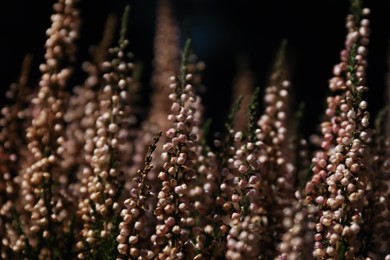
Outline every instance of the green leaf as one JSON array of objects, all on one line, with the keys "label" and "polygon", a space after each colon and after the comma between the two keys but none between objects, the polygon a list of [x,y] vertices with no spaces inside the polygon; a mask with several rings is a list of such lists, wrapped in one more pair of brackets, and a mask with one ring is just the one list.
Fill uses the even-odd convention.
[{"label": "green leaf", "polygon": [[128,5],[127,5],[124,10],[121,21],[120,38],[118,42],[119,46],[123,46],[121,45],[125,44],[126,36],[127,32],[127,28],[128,18],[130,10],[130,6]]},{"label": "green leaf", "polygon": [[240,108],[241,103],[243,99],[243,97],[244,96],[240,95],[235,102],[232,107],[229,114],[228,115],[227,121],[225,124],[226,129],[228,132],[229,135],[230,133],[230,132],[234,127],[234,118],[236,114]]},{"label": "green leaf", "polygon": [[260,87],[257,87],[254,92],[252,96],[251,101],[249,107],[249,119],[248,121],[249,141],[253,142],[255,137],[256,124],[259,116],[259,108],[260,104],[259,99]]}]

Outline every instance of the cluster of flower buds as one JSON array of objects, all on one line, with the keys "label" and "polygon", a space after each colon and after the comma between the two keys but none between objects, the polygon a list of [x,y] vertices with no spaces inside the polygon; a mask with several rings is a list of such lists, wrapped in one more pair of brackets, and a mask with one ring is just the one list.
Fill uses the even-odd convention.
[{"label": "cluster of flower buds", "polygon": [[10,88],[6,93],[7,103],[11,102],[0,110],[0,190],[0,237],[2,237],[0,247],[1,257],[5,259],[10,251],[20,251],[24,242],[25,236],[19,236],[16,230],[11,224],[15,217],[12,211],[16,209],[20,210],[21,205],[17,203],[19,192],[19,172],[26,167],[29,155],[26,145],[25,134],[25,125],[24,121],[29,119],[28,114],[29,89],[27,86],[27,80],[31,63],[31,56],[28,55],[24,60],[19,82],[11,84]]},{"label": "cluster of flower buds", "polygon": [[193,105],[196,101],[197,97],[194,93],[193,87],[191,83],[192,75],[187,73],[186,62],[187,48],[184,52],[181,74],[178,78],[172,77],[170,86],[171,92],[168,98],[172,101],[171,112],[168,116],[168,120],[173,123],[173,127],[168,129],[165,134],[168,140],[163,146],[163,152],[161,156],[163,160],[163,170],[157,175],[163,184],[158,194],[158,200],[155,215],[159,223],[157,224],[155,233],[151,238],[154,245],[159,248],[158,259],[183,259],[186,257],[184,253],[186,247],[191,247],[189,240],[192,228],[195,224],[194,218],[190,215],[193,208],[193,204],[189,199],[188,192],[192,185],[195,177],[194,162],[197,157],[196,153],[197,137],[193,132],[194,126],[198,125],[194,117],[195,109]]},{"label": "cluster of flower buds", "polygon": [[150,229],[152,221],[148,221],[148,217],[147,215],[151,210],[149,198],[154,194],[150,190],[150,185],[146,184],[147,180],[147,175],[153,167],[152,160],[152,154],[161,135],[161,130],[154,139],[145,158],[145,164],[144,169],[138,171],[138,176],[133,179],[134,184],[132,188],[131,187],[130,197],[124,201],[124,207],[120,213],[122,221],[119,225],[119,234],[116,239],[118,243],[118,252],[122,255],[129,256],[133,258],[152,259],[155,255],[151,248],[152,248],[149,239],[153,230]]},{"label": "cluster of flower buds", "polygon": [[[120,207],[117,199],[119,195],[121,187],[121,172],[118,163],[118,155],[121,138],[120,134],[122,125],[124,110],[124,100],[127,100],[128,91],[132,81],[131,76],[133,69],[133,64],[129,60],[133,56],[125,50],[128,44],[128,39],[127,41],[123,35],[117,44],[120,46],[109,49],[109,54],[113,56],[112,60],[103,62],[102,67],[104,72],[103,77],[104,84],[99,102],[99,115],[96,121],[96,134],[93,138],[94,144],[94,148],[90,163],[91,165],[92,175],[86,173],[87,177],[89,175],[87,187],[88,198],[81,204],[88,208],[80,212],[85,212],[83,217],[84,223],[84,227],[82,231],[82,235],[87,243],[87,248],[101,239],[106,239],[109,235],[112,228],[115,214],[119,211]],[[99,218],[104,224],[99,229],[91,229],[91,222],[97,221]],[[81,252],[84,248],[83,243],[79,241],[78,248]],[[82,251],[79,257],[84,257]]]},{"label": "cluster of flower buds", "polygon": [[341,62],[334,67],[334,76],[329,83],[330,90],[340,93],[327,98],[328,107],[325,112],[327,119],[320,125],[323,136],[322,151],[317,152],[312,161],[314,165],[312,179],[306,185],[307,200],[311,202],[317,209],[314,218],[315,233],[314,238],[315,242],[313,256],[319,259],[341,255],[348,259],[357,257],[362,246],[361,232],[364,222],[363,212],[368,203],[367,194],[372,189],[370,165],[367,155],[368,151],[367,143],[371,140],[367,129],[369,124],[369,114],[366,110],[367,102],[362,99],[362,94],[368,89],[364,84],[367,64],[366,60],[369,31],[369,22],[365,17],[369,12],[368,8],[357,11],[347,17],[347,26],[348,32],[345,44],[345,48],[341,53]]},{"label": "cluster of flower buds", "polygon": [[[54,242],[56,237],[65,231],[57,228],[55,224],[69,219],[63,204],[63,197],[66,193],[68,178],[61,170],[60,161],[63,154],[64,132],[63,119],[66,93],[65,88],[71,74],[70,63],[74,62],[76,52],[75,41],[78,37],[79,17],[79,12],[76,7],[77,1],[65,0],[54,4],[54,13],[51,17],[52,24],[46,33],[48,38],[45,44],[45,62],[39,66],[42,74],[37,95],[33,99],[34,110],[32,124],[27,130],[28,147],[34,159],[26,170],[21,184],[22,197],[24,201],[24,210],[30,214],[30,226],[26,233],[30,234],[30,242],[36,245],[40,239],[49,239]],[[52,186],[56,186],[56,192],[52,191]],[[48,251],[44,248],[41,252]]]}]

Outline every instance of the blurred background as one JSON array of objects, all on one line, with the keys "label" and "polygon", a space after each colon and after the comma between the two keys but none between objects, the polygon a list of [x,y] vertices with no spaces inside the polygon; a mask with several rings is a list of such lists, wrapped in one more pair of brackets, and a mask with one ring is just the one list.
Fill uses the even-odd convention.
[{"label": "blurred background", "polygon": [[[215,0],[173,0],[173,6],[175,15],[182,33],[182,44],[189,35],[192,39],[193,47],[199,59],[205,62],[206,68],[203,81],[208,91],[203,95],[206,117],[213,118],[212,126],[215,131],[221,129],[231,103],[231,87],[237,71],[239,57],[245,57],[254,76],[255,86],[265,87],[278,46],[285,37],[288,41],[287,60],[296,103],[304,102],[306,106],[304,117],[304,134],[308,135],[314,132],[324,107],[324,98],[327,91],[327,82],[331,76],[333,65],[339,61],[339,53],[343,46],[345,35],[345,17],[349,9],[349,0],[307,1],[270,0],[266,1],[244,0],[237,1]],[[43,61],[45,30],[49,27],[53,1],[47,0],[33,1],[29,0],[7,1],[7,8],[3,2],[1,10],[0,21],[1,40],[0,45],[0,73],[1,103],[5,91],[11,82],[17,80],[23,58],[28,53],[33,53],[33,63],[30,80],[30,86],[36,86],[39,78],[38,65]],[[143,81],[144,91],[149,91],[149,81],[152,68],[154,32],[157,0],[130,1],[120,0],[80,0],[82,22],[81,35],[78,44],[79,62],[89,59],[88,48],[100,41],[107,16],[110,12],[121,15],[126,4],[130,4],[129,30],[130,50],[134,53],[136,60],[142,60],[144,65]],[[366,6],[371,8],[371,20],[372,35],[369,47],[367,85],[371,88],[365,97],[369,104],[369,110],[374,116],[385,103],[386,74],[388,70],[390,34],[390,1],[365,1]],[[82,77],[73,79],[75,84],[82,82]]]}]

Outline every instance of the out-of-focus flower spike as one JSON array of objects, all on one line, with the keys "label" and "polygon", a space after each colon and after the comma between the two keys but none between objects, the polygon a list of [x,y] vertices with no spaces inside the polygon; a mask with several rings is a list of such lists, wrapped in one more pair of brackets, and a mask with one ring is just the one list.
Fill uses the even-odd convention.
[{"label": "out-of-focus flower spike", "polygon": [[249,67],[249,61],[247,56],[241,55],[238,62],[237,74],[234,80],[233,85],[232,92],[233,90],[232,96],[232,100],[237,100],[240,95],[243,96],[242,103],[239,110],[236,114],[234,120],[234,124],[235,130],[245,132],[247,129],[248,116],[247,109],[250,102],[250,98],[253,93],[254,89],[254,77]]}]

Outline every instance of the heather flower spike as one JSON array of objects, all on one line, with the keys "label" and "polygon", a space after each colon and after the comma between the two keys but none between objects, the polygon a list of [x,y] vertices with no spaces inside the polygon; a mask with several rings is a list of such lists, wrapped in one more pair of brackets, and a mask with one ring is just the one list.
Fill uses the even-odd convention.
[{"label": "heather flower spike", "polygon": [[191,230],[195,223],[191,213],[194,206],[189,199],[187,191],[191,188],[195,172],[193,168],[195,162],[197,142],[196,137],[193,131],[197,123],[194,118],[195,112],[194,104],[197,98],[191,85],[192,75],[187,73],[188,55],[191,40],[187,40],[182,55],[182,62],[179,76],[171,78],[171,93],[169,97],[172,103],[171,110],[171,114],[168,115],[168,119],[171,123],[172,127],[166,131],[167,142],[163,146],[163,152],[161,156],[164,162],[163,169],[158,175],[162,185],[158,195],[158,201],[154,213],[158,221],[155,234],[150,238],[157,252],[156,259],[184,259],[188,253],[193,250],[190,241]]},{"label": "heather flower spike", "polygon": [[27,85],[30,69],[32,59],[31,55],[27,55],[24,60],[18,83],[12,83],[6,94],[8,104],[1,109],[0,114],[0,184],[0,214],[0,237],[2,237],[2,244],[0,245],[1,255],[3,259],[12,252],[12,248],[18,249],[16,243],[20,240],[19,236],[26,237],[20,223],[20,215],[17,213],[21,211],[21,206],[16,203],[19,198],[19,193],[20,185],[18,182],[19,171],[24,168],[27,163],[26,158],[30,155],[26,146],[25,131],[25,120],[29,118],[28,111],[28,98],[31,91]]},{"label": "heather flower spike", "polygon": [[153,70],[151,77],[151,86],[153,89],[151,96],[151,104],[149,118],[150,124],[156,125],[161,130],[166,131],[167,125],[165,118],[169,113],[170,109],[168,96],[170,92],[169,85],[170,83],[169,78],[175,74],[180,64],[180,49],[179,42],[180,32],[176,21],[173,14],[173,8],[171,0],[157,0],[156,21],[156,31],[154,41],[154,47]]},{"label": "heather flower spike", "polygon": [[121,211],[121,221],[119,224],[119,233],[116,239],[118,243],[117,249],[120,254],[132,258],[140,257],[144,259],[152,259],[156,255],[151,249],[150,244],[147,240],[150,236],[148,228],[149,224],[147,212],[151,206],[149,202],[151,195],[150,185],[147,184],[147,176],[153,167],[152,160],[152,155],[156,148],[156,145],[159,140],[161,135],[161,131],[157,133],[149,147],[144,162],[145,164],[143,169],[138,171],[136,176],[133,180],[135,184],[130,192],[131,196],[124,201],[124,207]]},{"label": "heather flower spike", "polygon": [[[24,234],[19,239],[18,246],[14,250],[26,253],[26,248],[31,247],[28,257],[53,258],[57,250],[69,250],[61,239],[68,231],[68,226],[71,221],[70,211],[71,203],[66,198],[68,193],[67,186],[69,182],[68,176],[61,169],[61,161],[63,157],[64,127],[63,119],[65,107],[66,94],[65,90],[72,71],[72,64],[75,60],[76,50],[75,42],[79,34],[78,29],[80,21],[77,6],[77,1],[60,1],[53,5],[54,13],[51,17],[51,27],[46,31],[47,39],[45,45],[45,62],[40,65],[41,77],[37,94],[32,101],[34,111],[31,125],[27,129],[28,146],[33,158],[28,166],[21,175],[21,196],[24,206],[20,214],[27,218],[22,222],[28,223],[28,227],[23,226]],[[57,223],[67,223],[62,226]]]},{"label": "heather flower spike", "polygon": [[[390,145],[388,108],[378,112],[374,129],[370,127],[370,116],[365,95],[367,84],[368,47],[370,32],[369,9],[363,8],[362,1],[351,0],[351,12],[346,18],[346,36],[339,63],[334,66],[323,118],[315,147],[310,147],[303,134],[303,111],[312,109],[302,105],[294,111],[293,86],[289,79],[292,72],[286,64],[287,40],[282,41],[264,91],[253,87],[255,75],[242,65],[234,83],[233,98],[235,102],[226,118],[223,133],[214,134],[210,122],[215,118],[203,118],[210,107],[202,103],[202,97],[206,95],[203,77],[205,63],[199,62],[191,46],[191,40],[186,41],[181,53],[179,47],[179,30],[174,17],[175,4],[169,0],[157,0],[153,59],[134,63],[127,36],[133,25],[128,23],[129,5],[123,12],[120,28],[115,29],[117,18],[109,14],[103,37],[96,47],[90,48],[89,59],[76,62],[76,58],[84,57],[77,48],[80,20],[78,0],[56,0],[50,26],[46,32],[47,38],[37,86],[30,89],[29,69],[31,58],[27,55],[18,83],[11,84],[0,112],[0,259],[280,259],[390,259]],[[139,89],[150,84],[150,94]],[[150,76],[146,74],[151,66],[153,70]],[[216,98],[224,102],[224,94]],[[146,99],[150,106],[142,105]]]},{"label": "heather flower spike", "polygon": [[310,202],[309,207],[315,207],[316,211],[312,215],[315,241],[313,253],[314,258],[321,259],[326,257],[351,259],[363,256],[364,244],[365,216],[369,195],[372,191],[373,174],[370,160],[368,159],[370,138],[369,131],[369,114],[367,110],[367,103],[363,98],[363,94],[367,89],[365,82],[367,62],[366,61],[369,32],[368,9],[362,9],[360,1],[351,1],[352,13],[347,16],[347,26],[348,32],[345,44],[345,48],[340,54],[341,62],[334,67],[334,76],[329,82],[329,87],[335,94],[327,98],[326,120],[320,125],[323,136],[322,151],[318,151],[313,159],[314,167],[312,168],[313,176],[306,186],[306,199]]},{"label": "heather flower spike", "polygon": [[[95,123],[96,132],[93,138],[94,146],[93,152],[90,162],[91,173],[87,178],[87,197],[82,205],[86,209],[79,209],[83,212],[83,226],[82,235],[84,239],[78,243],[78,258],[93,257],[103,254],[112,254],[115,249],[110,244],[114,243],[115,239],[111,234],[118,230],[117,223],[119,212],[119,205],[118,200],[121,194],[123,185],[123,174],[119,163],[121,147],[125,141],[120,135],[122,130],[126,130],[123,125],[126,98],[132,81],[131,76],[133,65],[129,60],[133,56],[125,51],[129,41],[125,38],[127,23],[127,19],[130,9],[128,5],[124,11],[122,19],[122,27],[120,31],[120,38],[117,46],[108,51],[112,56],[111,60],[103,62],[103,88],[99,98],[99,113]],[[101,246],[94,250],[95,245],[101,245],[107,244],[108,248]],[[84,170],[88,171],[88,167]]]}]

